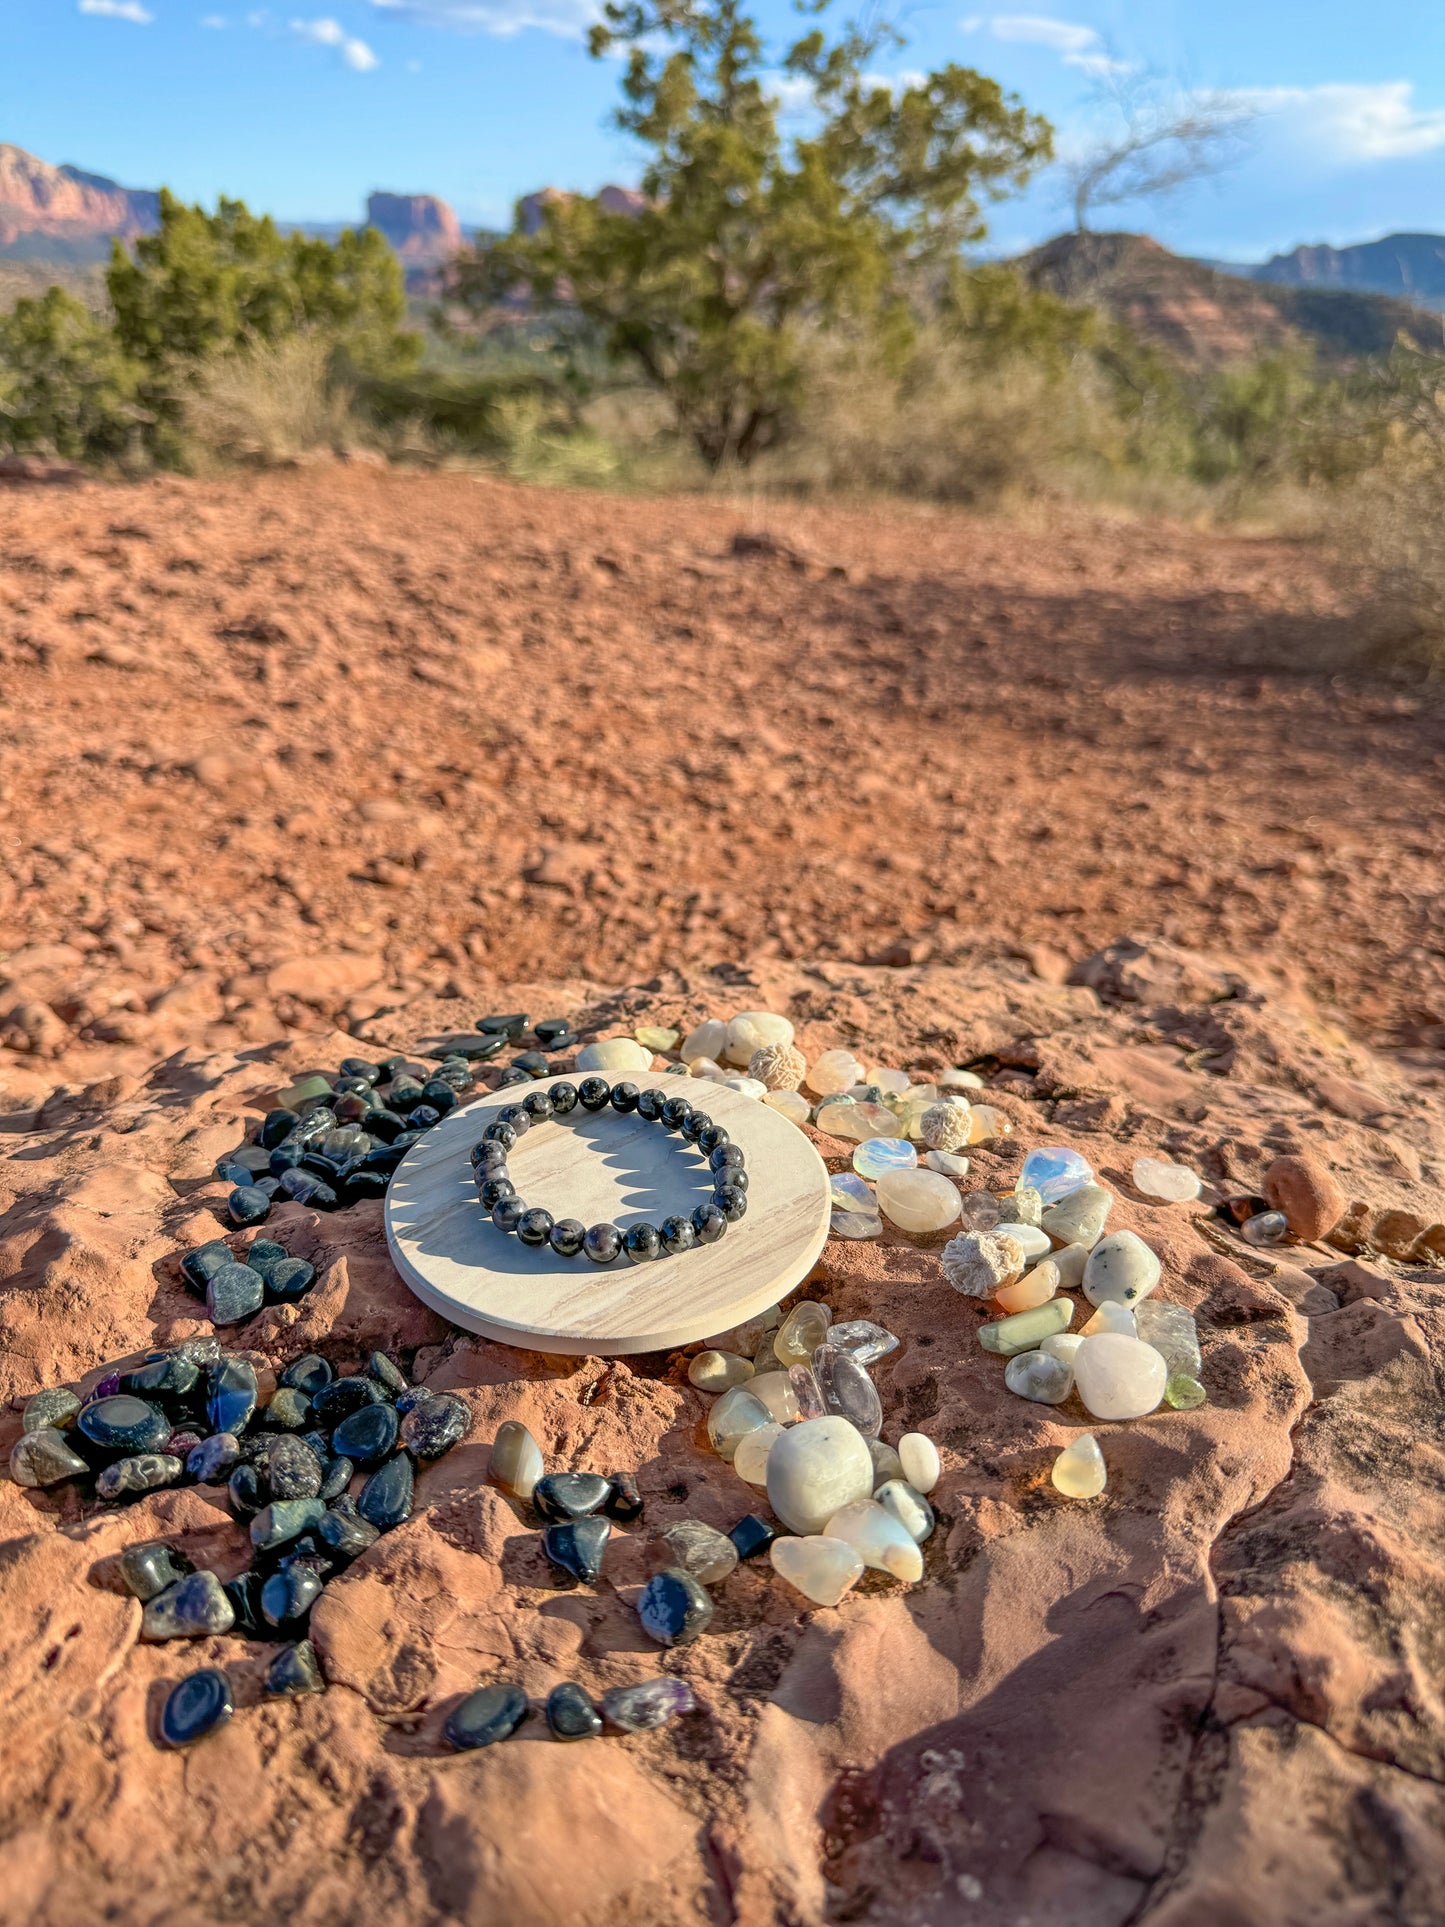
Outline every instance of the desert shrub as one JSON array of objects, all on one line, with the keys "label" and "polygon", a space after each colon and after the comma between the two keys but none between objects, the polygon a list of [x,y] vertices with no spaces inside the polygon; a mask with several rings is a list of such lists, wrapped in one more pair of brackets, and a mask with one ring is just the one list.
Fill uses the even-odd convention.
[{"label": "desert shrub", "polygon": [[368,425],[357,409],[355,387],[337,370],[333,345],[322,333],[290,334],[274,341],[258,341],[202,360],[182,397],[181,437],[189,466],[199,468],[214,464],[273,465],[319,450],[343,450],[368,439]]},{"label": "desert shrub", "polygon": [[69,460],[103,464],[132,457],[150,422],[141,398],[144,369],[126,356],[108,324],[73,296],[55,286],[40,298],[22,298],[0,321],[0,445],[18,453],[49,449]]},{"label": "desert shrub", "polygon": [[491,454],[505,449],[513,438],[515,423],[525,416],[537,432],[560,438],[579,428],[576,397],[561,374],[549,366],[505,365],[494,367],[458,367],[424,368],[401,375],[356,374],[358,402],[379,427],[390,430],[405,422],[422,423],[437,440],[460,451]]}]

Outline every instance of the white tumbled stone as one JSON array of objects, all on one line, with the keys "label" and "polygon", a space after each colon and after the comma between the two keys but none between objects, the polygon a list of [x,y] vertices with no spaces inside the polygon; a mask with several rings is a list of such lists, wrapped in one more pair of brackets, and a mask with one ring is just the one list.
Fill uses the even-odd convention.
[{"label": "white tumbled stone", "polygon": [[863,1067],[851,1051],[839,1049],[822,1052],[809,1068],[805,1078],[806,1086],[820,1096],[836,1095],[847,1091],[863,1078]]},{"label": "white tumbled stone", "polygon": [[968,1158],[958,1153],[936,1150],[928,1150],[925,1154],[923,1161],[926,1168],[954,1177],[966,1176],[970,1167]]},{"label": "white tumbled stone", "polygon": [[1089,1252],[1088,1248],[1081,1243],[1062,1246],[1051,1254],[1051,1260],[1059,1271],[1060,1288],[1067,1290],[1081,1289]]},{"label": "white tumbled stone", "polygon": [[797,1090],[768,1090],[761,1101],[764,1105],[776,1111],[798,1127],[808,1124],[811,1115],[811,1107],[806,1099]]},{"label": "white tumbled stone", "polygon": [[1051,1334],[1042,1339],[1039,1348],[1042,1352],[1067,1364],[1072,1372],[1074,1356],[1083,1339],[1083,1333],[1066,1331]]},{"label": "white tumbled stone", "polygon": [[902,1435],[897,1448],[904,1479],[924,1496],[932,1491],[941,1475],[941,1461],[936,1445],[924,1434],[913,1432]]},{"label": "white tumbled stone", "polygon": [[877,1182],[877,1196],[881,1211],[898,1229],[916,1234],[924,1234],[945,1229],[959,1218],[961,1206],[960,1194],[955,1184],[942,1174],[921,1170],[899,1170],[885,1173]]},{"label": "white tumbled stone", "polygon": [[[871,1496],[873,1485],[873,1461],[864,1438],[848,1420],[832,1415],[795,1424],[774,1444],[768,1461],[767,1494],[772,1510],[792,1532],[806,1535],[820,1533],[833,1513],[848,1503]],[[759,1404],[764,1423],[771,1416]]]},{"label": "white tumbled stone", "polygon": [[1161,1274],[1160,1259],[1139,1236],[1130,1230],[1122,1230],[1104,1239],[1093,1248],[1086,1264],[1082,1286],[1085,1297],[1096,1306],[1106,1301],[1133,1304],[1146,1297],[1158,1284]]},{"label": "white tumbled stone", "polygon": [[1090,1337],[1105,1331],[1118,1332],[1130,1337],[1138,1337],[1138,1329],[1133,1311],[1125,1304],[1107,1300],[1098,1306],[1081,1330],[1081,1337]]},{"label": "white tumbled stone", "polygon": [[877,1487],[873,1499],[896,1517],[916,1543],[922,1544],[933,1532],[935,1523],[933,1511],[926,1497],[902,1478],[894,1478]]},{"label": "white tumbled stone", "polygon": [[521,1421],[509,1420],[499,1425],[491,1451],[487,1477],[525,1501],[530,1501],[534,1487],[545,1471],[543,1457],[535,1438]]},{"label": "white tumbled stone", "polygon": [[727,1087],[738,1091],[758,1102],[768,1094],[766,1086],[760,1080],[747,1076],[740,1077],[727,1076],[719,1080]]},{"label": "white tumbled stone", "polygon": [[[996,1228],[996,1235],[1009,1237],[1015,1240],[1021,1248],[1027,1260],[1044,1257],[1052,1251],[1052,1245],[1049,1236],[1036,1225],[1020,1223],[1003,1218]],[[1001,1201],[1006,1211],[1009,1201],[1005,1199]]]},{"label": "white tumbled stone", "polygon": [[687,1034],[682,1043],[680,1053],[683,1061],[691,1066],[697,1059],[719,1060],[727,1042],[728,1026],[724,1021],[717,1019],[706,1019]]},{"label": "white tumbled stone", "polygon": [[1143,1195],[1171,1202],[1185,1202],[1197,1199],[1202,1189],[1202,1181],[1198,1174],[1188,1167],[1167,1160],[1143,1157],[1135,1160],[1132,1169],[1133,1183]]},{"label": "white tumbled stone", "polygon": [[905,1583],[913,1583],[922,1578],[923,1562],[918,1543],[890,1510],[870,1499],[853,1502],[837,1511],[827,1522],[824,1536],[852,1545],[867,1566],[886,1572]]},{"label": "white tumbled stone", "polygon": [[864,1561],[855,1548],[841,1540],[815,1536],[804,1538],[780,1537],[772,1542],[769,1559],[776,1573],[817,1605],[827,1607],[835,1606],[857,1582],[865,1570]]},{"label": "white tumbled stone", "polygon": [[1139,1418],[1156,1409],[1164,1395],[1168,1374],[1166,1363],[1159,1353],[1139,1339],[1115,1332],[1105,1332],[1082,1339],[1073,1361],[1076,1388],[1086,1409],[1096,1417],[1113,1421]]},{"label": "white tumbled stone", "polygon": [[755,1052],[773,1045],[792,1045],[794,1037],[794,1027],[786,1017],[770,1012],[750,1011],[736,1014],[727,1025],[726,1040],[719,1055],[722,1061],[746,1068]]},{"label": "white tumbled stone", "polygon": [[746,1483],[765,1488],[767,1481],[767,1462],[776,1441],[786,1431],[784,1425],[775,1420],[746,1433],[738,1440],[732,1463],[734,1470]]},{"label": "white tumbled stone", "polygon": [[614,1037],[583,1046],[575,1060],[577,1072],[602,1075],[612,1080],[623,1080],[645,1074],[651,1070],[653,1053],[631,1038]]},{"label": "white tumbled stone", "polygon": [[1042,1228],[1054,1242],[1062,1246],[1078,1243],[1090,1248],[1098,1242],[1112,1207],[1114,1194],[1098,1183],[1087,1183],[1044,1210],[1041,1219]]},{"label": "white tumbled stone", "polygon": [[1073,1388],[1073,1372],[1070,1364],[1040,1349],[1017,1353],[1008,1359],[1005,1370],[1005,1384],[1010,1391],[1028,1400],[1050,1404],[1062,1403]]}]

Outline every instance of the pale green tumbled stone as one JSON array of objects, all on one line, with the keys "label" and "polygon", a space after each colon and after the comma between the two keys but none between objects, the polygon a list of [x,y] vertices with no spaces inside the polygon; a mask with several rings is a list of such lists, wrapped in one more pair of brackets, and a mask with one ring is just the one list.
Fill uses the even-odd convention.
[{"label": "pale green tumbled stone", "polygon": [[1067,1329],[1072,1321],[1074,1307],[1071,1301],[1057,1297],[1038,1306],[979,1328],[978,1337],[983,1348],[1005,1357],[1038,1348],[1044,1338]]},{"label": "pale green tumbled stone", "polygon": [[1055,1242],[1066,1245],[1076,1244],[1091,1248],[1098,1242],[1112,1209],[1113,1195],[1104,1185],[1084,1184],[1044,1211],[1040,1220],[1042,1227]]},{"label": "pale green tumbled stone", "polygon": [[1052,1405],[1062,1403],[1069,1395],[1073,1387],[1073,1372],[1071,1364],[1041,1350],[1032,1350],[1011,1355],[1005,1370],[1005,1382],[1009,1390],[1026,1399]]},{"label": "pale green tumbled stone", "polygon": [[794,1307],[778,1331],[773,1341],[776,1357],[787,1364],[808,1363],[817,1347],[825,1342],[831,1319],[830,1308],[816,1301],[804,1300]]},{"label": "pale green tumbled stone", "polygon": [[1171,1373],[1165,1386],[1165,1401],[1171,1408],[1182,1410],[1194,1409],[1207,1401],[1207,1391],[1196,1378],[1184,1373]]},{"label": "pale green tumbled stone", "polygon": [[749,1381],[754,1376],[754,1366],[747,1358],[710,1348],[697,1355],[689,1364],[688,1379],[695,1387],[710,1394],[721,1394]]},{"label": "pale green tumbled stone", "polygon": [[1134,1313],[1138,1336],[1153,1347],[1164,1359],[1171,1375],[1180,1375],[1196,1381],[1201,1376],[1202,1358],[1194,1315],[1182,1306],[1151,1297],[1136,1305]]}]

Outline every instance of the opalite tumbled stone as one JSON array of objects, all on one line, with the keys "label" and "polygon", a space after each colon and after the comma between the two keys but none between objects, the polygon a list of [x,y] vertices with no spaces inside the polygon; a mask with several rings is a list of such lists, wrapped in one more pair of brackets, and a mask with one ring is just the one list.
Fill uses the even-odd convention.
[{"label": "opalite tumbled stone", "polygon": [[739,1386],[720,1397],[710,1411],[707,1424],[710,1442],[720,1457],[727,1461],[732,1461],[738,1442],[746,1433],[774,1421],[774,1415],[763,1401],[752,1394],[749,1386]]},{"label": "opalite tumbled stone", "polygon": [[545,1469],[541,1451],[527,1427],[519,1421],[504,1421],[498,1428],[490,1456],[488,1478],[509,1490],[521,1500],[530,1501],[534,1489]]},{"label": "opalite tumbled stone", "polygon": [[[803,1535],[821,1533],[829,1517],[843,1506],[872,1495],[873,1463],[864,1438],[846,1418],[831,1416],[798,1423],[774,1442],[768,1461],[767,1492],[771,1509],[791,1531]],[[764,1409],[762,1422],[769,1422]]]},{"label": "opalite tumbled stone", "polygon": [[931,1492],[941,1476],[941,1461],[936,1445],[924,1434],[914,1432],[903,1435],[897,1448],[904,1478],[920,1495]]},{"label": "opalite tumbled stone", "polygon": [[775,1013],[752,1011],[739,1013],[728,1022],[726,1037],[720,1056],[723,1062],[744,1067],[748,1065],[754,1053],[773,1045],[793,1045],[794,1027],[787,1018]]},{"label": "opalite tumbled stone", "polygon": [[776,1538],[770,1549],[771,1562],[776,1572],[815,1604],[826,1607],[836,1606],[862,1575],[865,1569],[864,1560],[853,1546],[837,1538]]},{"label": "opalite tumbled stone", "polygon": [[846,1091],[863,1078],[863,1067],[850,1051],[836,1049],[823,1052],[809,1068],[806,1078],[807,1087],[821,1097]]},{"label": "opalite tumbled stone", "polygon": [[1091,1252],[1084,1271],[1083,1290],[1090,1303],[1097,1305],[1110,1301],[1132,1305],[1148,1296],[1159,1282],[1161,1267],[1159,1257],[1133,1231],[1123,1230],[1103,1239]]},{"label": "opalite tumbled stone", "polygon": [[828,1307],[816,1301],[803,1300],[792,1309],[774,1337],[774,1347],[777,1357],[788,1364],[809,1362],[814,1350],[825,1341],[831,1318]]},{"label": "opalite tumbled stone", "polygon": [[1074,1307],[1071,1301],[1056,1297],[1037,1307],[979,1328],[977,1337],[984,1349],[1005,1356],[1040,1347],[1043,1339],[1054,1333],[1066,1330],[1072,1321]]},{"label": "opalite tumbled stone", "polygon": [[953,1177],[961,1177],[967,1175],[970,1167],[968,1158],[958,1153],[938,1150],[928,1150],[922,1160],[926,1168]]},{"label": "opalite tumbled stone", "polygon": [[[1047,1255],[1052,1248],[1048,1235],[1035,1225],[1009,1220],[1006,1215],[996,1228],[996,1235],[1009,1237],[1015,1240],[1022,1250],[1026,1260],[1034,1260]],[[1006,1199],[1002,1202],[1006,1207],[1010,1200]]]},{"label": "opalite tumbled stone", "polygon": [[773,1446],[786,1429],[782,1423],[775,1420],[746,1433],[738,1439],[732,1461],[734,1470],[738,1476],[751,1485],[765,1487],[767,1482],[767,1462]]},{"label": "opalite tumbled stone", "polygon": [[887,1573],[905,1583],[913,1583],[922,1578],[923,1563],[917,1542],[890,1510],[870,1499],[854,1502],[842,1508],[829,1519],[824,1538],[840,1540],[854,1548],[867,1566]]},{"label": "opalite tumbled stone", "polygon": [[969,1230],[958,1234],[942,1250],[940,1262],[945,1280],[956,1291],[967,1296],[983,1299],[997,1296],[997,1292],[1021,1278],[1025,1261],[1022,1246],[1011,1236],[999,1236],[996,1232]]},{"label": "opalite tumbled stone", "polygon": [[1141,1157],[1134,1161],[1131,1174],[1136,1188],[1144,1195],[1171,1202],[1189,1201],[1199,1197],[1203,1182],[1193,1170],[1168,1160]]},{"label": "opalite tumbled stone", "polygon": [[859,1144],[852,1157],[854,1171],[861,1177],[875,1182],[890,1172],[915,1169],[919,1160],[913,1145],[900,1138],[877,1137]]},{"label": "opalite tumbled stone", "polygon": [[748,1359],[718,1350],[707,1350],[695,1356],[688,1366],[688,1380],[700,1390],[712,1394],[721,1394],[749,1381],[754,1376],[754,1367]]},{"label": "opalite tumbled stone", "polygon": [[577,1054],[575,1061],[577,1072],[603,1075],[611,1081],[622,1081],[650,1072],[653,1054],[633,1038],[613,1037],[585,1046]]},{"label": "opalite tumbled stone", "polygon": [[1049,1259],[1044,1259],[1015,1283],[1001,1288],[995,1295],[996,1301],[1006,1313],[1020,1312],[1045,1302],[1057,1293],[1060,1283],[1059,1268]]},{"label": "opalite tumbled stone", "polygon": [[1138,1336],[1162,1355],[1171,1375],[1181,1374],[1197,1380],[1201,1374],[1202,1358],[1194,1315],[1182,1306],[1151,1297],[1138,1305],[1134,1315]]},{"label": "opalite tumbled stone", "polygon": [[780,1114],[796,1126],[801,1127],[809,1122],[812,1112],[810,1104],[797,1090],[768,1090],[761,1101],[764,1105]]},{"label": "opalite tumbled stone", "polygon": [[1079,1395],[1087,1410],[1097,1418],[1123,1420],[1141,1417],[1157,1408],[1163,1398],[1168,1375],[1166,1363],[1154,1349],[1138,1339],[1113,1331],[1084,1338],[1073,1358],[1074,1374]]},{"label": "opalite tumbled stone", "polygon": [[1103,1456],[1097,1441],[1092,1434],[1082,1434],[1061,1450],[1051,1470],[1052,1483],[1065,1496],[1086,1499],[1098,1496],[1106,1489],[1107,1477]]},{"label": "opalite tumbled stone", "polygon": [[1012,1121],[1003,1111],[993,1106],[976,1104],[971,1106],[969,1114],[969,1144],[975,1145],[1010,1135],[1013,1129]]},{"label": "opalite tumbled stone", "polygon": [[1054,1242],[1063,1245],[1079,1244],[1089,1249],[1098,1242],[1112,1207],[1113,1193],[1099,1184],[1086,1184],[1057,1204],[1046,1208],[1041,1219],[1042,1228]]},{"label": "opalite tumbled stone", "polygon": [[940,1174],[927,1171],[911,1170],[888,1172],[878,1180],[878,1197],[881,1210],[901,1231],[924,1235],[942,1230],[957,1220],[960,1210],[960,1194],[952,1181]]},{"label": "opalite tumbled stone", "polygon": [[812,1354],[812,1371],[827,1411],[847,1419],[866,1437],[876,1437],[881,1431],[883,1413],[880,1397],[865,1367],[843,1349],[824,1343]]},{"label": "opalite tumbled stone", "polygon": [[[766,1406],[772,1418],[781,1423],[790,1423],[799,1417],[798,1402],[785,1370],[776,1369],[758,1373],[747,1385],[747,1391]],[[776,1340],[772,1345],[776,1357]]]},{"label": "opalite tumbled stone", "polygon": [[830,1231],[834,1235],[853,1240],[865,1240],[881,1236],[883,1228],[881,1217],[877,1213],[845,1212],[835,1208],[831,1214]]},{"label": "opalite tumbled stone", "polygon": [[1045,1205],[1055,1204],[1081,1187],[1094,1182],[1094,1171],[1088,1160],[1079,1153],[1069,1148],[1055,1146],[1034,1150],[1025,1158],[1017,1183],[1037,1189]]},{"label": "opalite tumbled stone", "polygon": [[1081,1336],[1090,1337],[1105,1331],[1119,1332],[1131,1337],[1138,1337],[1138,1332],[1134,1315],[1128,1306],[1112,1301],[1105,1301],[1093,1313],[1081,1330]]},{"label": "opalite tumbled stone", "polygon": [[847,1352],[861,1364],[870,1364],[898,1349],[899,1341],[895,1335],[871,1320],[860,1319],[835,1323],[828,1328],[828,1342]]},{"label": "opalite tumbled stone", "polygon": [[1008,1389],[1023,1398],[1042,1403],[1058,1404],[1068,1397],[1073,1385],[1073,1373],[1069,1364],[1041,1350],[1031,1350],[1010,1357],[1005,1370],[1005,1382]]},{"label": "opalite tumbled stone", "polygon": [[707,1019],[690,1031],[682,1042],[680,1052],[681,1059],[690,1066],[698,1059],[719,1060],[726,1044],[728,1026],[723,1020]]},{"label": "opalite tumbled stone", "polygon": [[897,1518],[917,1544],[921,1544],[930,1537],[935,1527],[934,1513],[926,1498],[910,1484],[901,1478],[896,1478],[881,1484],[874,1492],[874,1501]]},{"label": "opalite tumbled stone", "polygon": [[852,1171],[830,1174],[830,1200],[834,1209],[865,1215],[877,1215],[878,1209],[876,1197],[870,1185]]}]

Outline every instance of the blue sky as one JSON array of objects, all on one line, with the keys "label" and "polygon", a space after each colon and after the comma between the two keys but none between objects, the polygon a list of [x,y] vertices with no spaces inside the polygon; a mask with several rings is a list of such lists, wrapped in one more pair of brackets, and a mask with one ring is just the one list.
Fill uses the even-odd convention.
[{"label": "blue sky", "polygon": [[[287,220],[353,218],[372,188],[440,193],[469,221],[503,224],[515,196],[546,183],[585,189],[636,178],[639,159],[607,122],[618,69],[588,60],[584,40],[591,0],[306,0],[267,9],[223,0],[0,0],[0,140],[146,188],[165,184],[191,200],[234,194]],[[1146,228],[1182,252],[1249,260],[1303,241],[1367,239],[1397,229],[1445,230],[1445,8],[1430,0],[1192,0],[1115,0],[1020,12],[981,12],[965,4],[912,6],[902,18],[911,44],[887,65],[900,72],[959,59],[993,74],[1053,120],[1068,151],[1087,139],[1099,111],[1089,92],[1111,64],[1245,97],[1254,111],[1246,159],[1228,175],[1146,208],[1122,208],[1098,224]],[[995,214],[995,244],[1026,246],[1065,225],[1063,182],[1054,175]],[[759,15],[781,42],[795,19],[781,0],[763,0]]]}]

